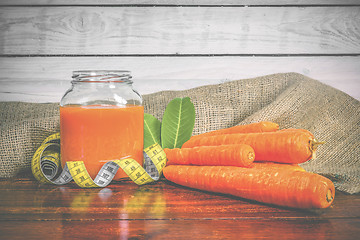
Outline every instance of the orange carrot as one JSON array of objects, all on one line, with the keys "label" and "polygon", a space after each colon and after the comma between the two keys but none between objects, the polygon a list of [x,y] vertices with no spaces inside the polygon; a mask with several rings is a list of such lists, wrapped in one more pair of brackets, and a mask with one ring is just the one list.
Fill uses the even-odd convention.
[{"label": "orange carrot", "polygon": [[275,123],[268,121],[262,121],[258,122],[244,125],[239,125],[227,128],[215,130],[197,135],[192,136],[192,138],[206,136],[210,136],[226,134],[244,133],[265,132],[271,132],[276,131],[279,129],[279,125]]},{"label": "orange carrot", "polygon": [[321,142],[316,140],[314,137],[314,136],[310,131],[303,129],[298,129],[291,128],[287,129],[283,129],[279,131],[284,132],[297,132],[301,131],[305,134],[306,134],[312,139],[310,148],[313,149],[312,156],[313,159],[317,158],[316,157],[316,151],[315,151],[318,145],[324,144],[326,142],[321,141]]},{"label": "orange carrot", "polygon": [[302,163],[312,158],[317,146],[317,143],[312,134],[308,131],[302,129],[300,130],[284,131],[257,133],[235,134],[228,134],[197,138],[189,140],[183,144],[182,148],[189,148],[197,146],[207,146],[234,144],[248,144],[255,150],[255,161],[269,161],[285,163]]},{"label": "orange carrot", "polygon": [[231,166],[248,167],[254,160],[255,156],[254,151],[249,145],[241,144],[234,145],[230,145],[208,146],[203,146],[191,148],[184,148],[164,149],[168,160],[167,165],[193,165],[216,166]]},{"label": "orange carrot", "polygon": [[330,206],[334,199],[335,191],[333,183],[328,179],[320,175],[303,171],[291,169],[291,165],[284,164],[280,167],[268,167],[254,163],[252,168],[247,168],[228,166],[197,166],[175,165],[167,166],[163,169],[163,173],[166,179],[177,184],[201,190],[232,195],[265,203],[296,208],[325,208]]},{"label": "orange carrot", "polygon": [[304,129],[289,128],[285,129],[278,130],[281,132],[301,132],[306,133],[309,137],[310,135],[313,139],[314,137],[314,135],[309,131],[305,129]]},{"label": "orange carrot", "polygon": [[300,166],[297,164],[278,163],[272,162],[261,162],[255,161],[257,162],[253,162],[253,163],[251,166],[259,169],[264,168],[273,168],[282,169],[290,171],[301,171],[305,172],[305,169]]}]

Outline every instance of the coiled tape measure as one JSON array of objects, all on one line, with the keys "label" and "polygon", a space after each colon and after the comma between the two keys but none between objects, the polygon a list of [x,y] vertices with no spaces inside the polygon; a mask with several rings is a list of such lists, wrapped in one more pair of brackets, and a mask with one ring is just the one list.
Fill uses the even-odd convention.
[{"label": "coiled tape measure", "polygon": [[86,169],[83,161],[68,161],[61,171],[60,148],[60,133],[55,133],[46,138],[33,156],[31,164],[32,172],[35,178],[42,183],[50,183],[58,185],[62,185],[74,180],[77,185],[83,188],[104,187],[108,185],[112,180],[119,168],[122,168],[124,171],[136,184],[141,185],[159,180],[163,169],[166,164],[166,155],[160,145],[156,143],[144,149],[144,167],[142,166],[135,160],[130,158],[106,162],[101,169],[94,180],[91,178]]}]

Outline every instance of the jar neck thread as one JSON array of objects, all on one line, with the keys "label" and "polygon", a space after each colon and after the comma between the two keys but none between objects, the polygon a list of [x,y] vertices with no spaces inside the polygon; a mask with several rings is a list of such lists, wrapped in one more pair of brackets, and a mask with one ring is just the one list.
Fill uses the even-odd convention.
[{"label": "jar neck thread", "polygon": [[84,82],[97,83],[103,83],[110,82],[123,83],[131,85],[133,83],[131,80],[132,76],[130,71],[109,71],[105,70],[101,71],[98,70],[94,71],[74,71],[72,76],[73,80],[72,83]]}]

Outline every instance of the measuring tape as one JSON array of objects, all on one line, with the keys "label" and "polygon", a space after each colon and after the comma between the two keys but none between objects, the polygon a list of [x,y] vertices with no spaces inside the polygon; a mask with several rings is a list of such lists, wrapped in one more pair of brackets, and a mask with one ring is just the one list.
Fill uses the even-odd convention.
[{"label": "measuring tape", "polygon": [[60,147],[60,133],[55,133],[44,140],[33,156],[31,164],[32,172],[35,178],[42,183],[50,183],[58,185],[63,185],[73,180],[79,186],[83,188],[104,187],[108,185],[112,180],[119,168],[122,168],[132,181],[139,185],[141,185],[159,180],[163,169],[166,164],[166,155],[160,145],[156,143],[144,149],[144,166],[142,166],[135,160],[130,158],[106,162],[102,167],[94,180],[90,176],[87,171],[83,161],[67,161],[61,172]]}]

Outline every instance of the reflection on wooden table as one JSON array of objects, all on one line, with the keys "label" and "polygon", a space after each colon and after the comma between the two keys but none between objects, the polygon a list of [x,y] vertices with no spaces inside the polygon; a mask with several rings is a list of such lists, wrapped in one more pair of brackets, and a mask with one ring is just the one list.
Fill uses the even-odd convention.
[{"label": "reflection on wooden table", "polygon": [[332,206],[328,209],[314,210],[301,210],[271,206],[244,199],[223,195],[199,191],[175,185],[164,180],[151,184],[140,186],[128,181],[114,183],[105,188],[91,189],[80,189],[73,183],[60,187],[52,185],[40,185],[32,179],[0,180],[0,230],[2,239],[67,239],[74,238],[97,239],[126,239],[130,238],[141,239],[198,239],[209,238],[220,239],[257,238],[296,239],[300,238],[309,239],[353,239],[360,233],[360,195],[349,195],[337,192]]}]

